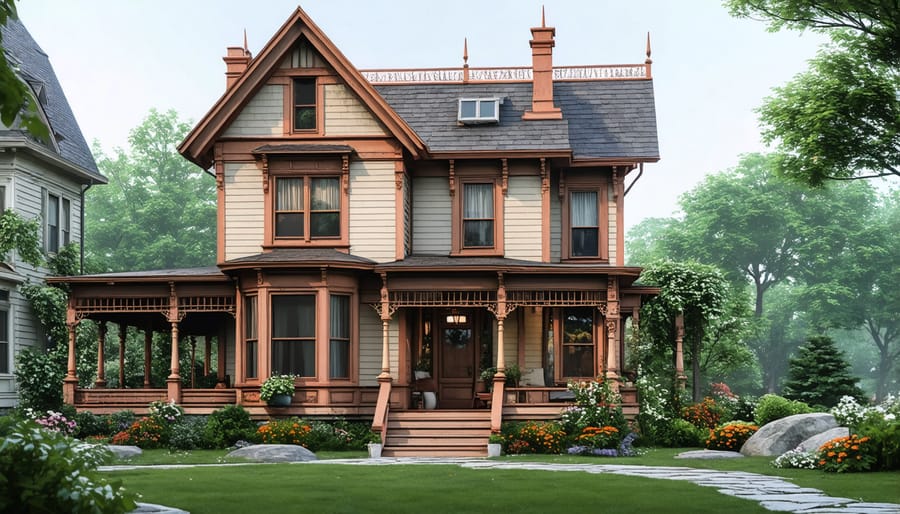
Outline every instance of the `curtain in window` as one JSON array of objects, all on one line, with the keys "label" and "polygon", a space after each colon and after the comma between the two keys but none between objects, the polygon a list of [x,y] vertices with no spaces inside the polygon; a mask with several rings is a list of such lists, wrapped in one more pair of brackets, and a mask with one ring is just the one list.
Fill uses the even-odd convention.
[{"label": "curtain in window", "polygon": [[279,237],[302,237],[304,233],[303,194],[303,178],[279,178],[276,182],[276,204],[275,208],[276,214],[275,235]]},{"label": "curtain in window", "polygon": [[494,187],[492,183],[486,184],[465,184],[463,203],[464,247],[490,247],[494,245]]},{"label": "curtain in window", "polygon": [[258,332],[257,313],[257,296],[247,296],[244,301],[245,337],[246,354],[245,359],[245,376],[249,378],[253,378],[257,377],[258,365],[257,367],[258,345],[257,337]]},{"label": "curtain in window", "polygon": [[597,192],[593,191],[585,192],[571,192],[570,197],[571,250],[572,256],[581,257],[598,256],[599,227],[598,214]]},{"label": "curtain in window", "polygon": [[330,303],[330,330],[329,363],[329,378],[349,378],[350,323],[349,296],[332,295]]},{"label": "curtain in window", "polygon": [[341,196],[339,178],[313,178],[311,182],[311,193],[310,236],[315,237],[336,237],[340,235],[340,204]]}]

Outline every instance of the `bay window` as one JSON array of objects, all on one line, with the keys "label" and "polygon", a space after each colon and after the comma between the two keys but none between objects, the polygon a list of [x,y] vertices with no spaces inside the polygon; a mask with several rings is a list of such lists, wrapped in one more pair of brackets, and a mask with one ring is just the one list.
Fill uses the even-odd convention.
[{"label": "bay window", "polygon": [[292,374],[304,377],[316,377],[316,299],[314,294],[304,294],[302,295],[275,295],[271,297],[272,318],[271,347],[272,361],[271,366],[272,374]]}]

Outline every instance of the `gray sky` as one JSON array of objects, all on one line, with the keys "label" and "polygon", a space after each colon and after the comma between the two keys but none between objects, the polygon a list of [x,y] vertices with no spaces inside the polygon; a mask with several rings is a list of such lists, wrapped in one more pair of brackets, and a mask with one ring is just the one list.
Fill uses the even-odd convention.
[{"label": "gray sky", "polygon": [[[461,66],[463,38],[468,37],[469,66],[530,66],[529,28],[540,24],[541,4],[546,8],[547,25],[556,27],[554,65],[623,64],[644,62],[646,34],[650,31],[661,162],[645,166],[645,173],[626,199],[626,228],[647,217],[669,216],[676,210],[679,195],[695,186],[706,174],[733,167],[741,154],[765,149],[760,141],[755,109],[766,95],[804,68],[824,38],[816,34],[791,32],[767,33],[764,22],[732,19],[717,0],[479,0],[430,1],[426,0],[310,0],[302,3],[303,9],[358,69]],[[224,92],[224,48],[242,44],[243,30],[247,29],[249,48],[255,56],[298,5],[296,1],[176,0],[22,0],[17,3],[21,20],[49,56],[88,143],[97,140],[105,150],[127,146],[129,131],[143,120],[150,108],[177,110],[184,119],[198,121]]]}]

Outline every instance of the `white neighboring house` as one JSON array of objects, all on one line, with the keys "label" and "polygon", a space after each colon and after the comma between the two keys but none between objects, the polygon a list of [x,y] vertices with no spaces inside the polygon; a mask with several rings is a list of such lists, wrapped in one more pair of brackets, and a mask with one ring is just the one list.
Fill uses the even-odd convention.
[{"label": "white neighboring house", "polygon": [[[41,219],[41,239],[45,255],[50,256],[68,243],[81,244],[83,232],[83,194],[91,185],[107,183],[106,178],[100,174],[46,54],[34,40],[20,21],[10,19],[2,30],[2,48],[8,61],[38,100],[40,114],[51,133],[50,142],[40,142],[14,124],[11,128],[0,124],[0,210],[12,209],[25,219]],[[44,267],[34,267],[21,261],[13,251],[0,266],[0,412],[16,405],[17,391],[14,370],[16,354],[27,347],[45,347],[49,344],[27,302],[17,288],[26,281],[41,282],[49,271]]]}]

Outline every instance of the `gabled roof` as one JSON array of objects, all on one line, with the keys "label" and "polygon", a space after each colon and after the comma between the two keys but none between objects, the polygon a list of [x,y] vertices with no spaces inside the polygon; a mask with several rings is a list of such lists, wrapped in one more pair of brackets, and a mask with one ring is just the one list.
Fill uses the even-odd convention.
[{"label": "gabled roof", "polygon": [[[600,81],[558,81],[554,83],[554,98],[564,117],[560,120],[522,120],[523,113],[531,108],[532,82],[509,83],[449,84],[445,83],[391,84],[377,85],[376,89],[424,140],[432,154],[504,150],[535,151],[569,150],[574,159],[597,160],[656,161],[659,157],[653,88],[651,80],[604,80]],[[457,99],[494,97],[502,99],[499,124],[463,125],[457,122]]]},{"label": "gabled roof", "polygon": [[33,91],[43,89],[42,94],[37,95],[42,109],[48,123],[51,134],[56,140],[56,146],[37,143],[30,135],[15,127],[7,130],[0,129],[0,136],[5,140],[4,144],[18,140],[22,145],[43,154],[54,154],[71,166],[76,167],[75,172],[88,180],[95,182],[106,183],[106,178],[99,172],[95,161],[68,103],[62,88],[58,81],[47,55],[35,41],[21,22],[17,19],[9,18],[5,26],[0,26],[2,33],[2,45],[11,65],[17,66],[21,77],[29,84]]},{"label": "gabled roof", "polygon": [[278,67],[281,61],[291,50],[302,35],[308,42],[334,70],[348,87],[414,158],[423,157],[426,151],[425,145],[419,137],[392,109],[350,62],[299,6],[294,13],[250,63],[247,69],[223,95],[187,136],[179,147],[179,152],[203,168],[208,168],[212,162],[212,147],[217,138]]}]

